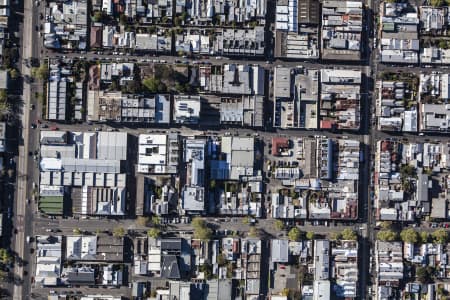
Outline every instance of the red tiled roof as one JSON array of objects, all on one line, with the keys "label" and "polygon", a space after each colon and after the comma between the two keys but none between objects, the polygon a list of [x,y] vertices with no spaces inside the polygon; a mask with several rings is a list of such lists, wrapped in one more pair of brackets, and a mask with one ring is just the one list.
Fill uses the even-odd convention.
[{"label": "red tiled roof", "polygon": [[91,27],[90,40],[90,47],[93,48],[98,48],[102,47],[102,27],[98,26],[93,26]]},{"label": "red tiled roof", "polygon": [[286,138],[279,137],[276,137],[272,138],[272,155],[279,155],[280,149],[287,148],[289,147],[289,140]]},{"label": "red tiled roof", "polygon": [[330,120],[322,120],[320,124],[320,128],[325,129],[331,129],[333,124],[334,123]]}]

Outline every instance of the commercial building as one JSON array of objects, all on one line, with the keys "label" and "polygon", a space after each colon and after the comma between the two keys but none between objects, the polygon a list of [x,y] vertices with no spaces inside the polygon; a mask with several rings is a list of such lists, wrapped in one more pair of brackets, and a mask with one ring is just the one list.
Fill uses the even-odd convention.
[{"label": "commercial building", "polygon": [[210,169],[211,179],[220,180],[240,180],[254,176],[254,146],[255,142],[254,138],[246,137],[235,137],[225,136],[221,138],[220,151],[223,155],[224,159],[220,160],[211,160],[210,163],[211,171]]},{"label": "commercial building", "polygon": [[171,134],[166,135],[162,134],[140,134],[138,144],[138,161],[137,170],[139,173],[156,174],[175,174],[178,172],[179,154],[179,138],[177,134]]},{"label": "commercial building", "polygon": [[361,59],[363,22],[363,3],[360,1],[345,1],[325,0],[322,5],[322,25],[321,34],[322,40],[321,45],[322,49],[322,59],[352,61]]},{"label": "commercial building", "polygon": [[321,74],[320,114],[319,119],[321,129],[344,129],[359,130],[361,121],[360,108],[361,71],[329,69],[322,69]]},{"label": "commercial building", "polygon": [[329,299],[331,291],[330,288],[331,287],[329,279],[330,277],[330,255],[331,257],[330,241],[326,240],[314,240],[314,259],[313,263],[314,267],[314,275],[313,294],[316,299]]},{"label": "commercial building", "polygon": [[394,131],[417,132],[418,117],[418,113],[414,96],[412,84],[410,82],[400,81],[377,81],[378,91],[378,97],[377,101],[376,114],[378,118],[378,129],[385,131]]},{"label": "commercial building", "polygon": [[46,9],[45,14],[50,16],[44,25],[44,46],[51,49],[75,49],[84,51],[87,50],[88,45],[87,32],[88,5],[88,1],[84,0],[75,0],[77,1],[57,2],[50,2],[48,7]]},{"label": "commercial building", "polygon": [[419,10],[420,14],[420,20],[421,30],[424,34],[428,34],[432,33],[438,35],[443,33],[443,30],[447,29],[448,23],[448,7],[420,6]]},{"label": "commercial building", "polygon": [[124,242],[123,238],[108,236],[93,236],[80,235],[76,236],[67,236],[66,239],[65,259],[68,261],[79,262],[122,262],[124,257]]},{"label": "commercial building", "polygon": [[182,196],[182,209],[187,213],[203,213],[205,206],[205,188],[204,188],[206,177],[205,164],[206,158],[205,154],[206,148],[206,140],[198,139],[188,139],[190,138],[184,140],[184,163],[186,166],[186,183],[183,189]]},{"label": "commercial building", "polygon": [[67,78],[61,76],[61,71],[58,66],[52,65],[50,69],[50,74],[49,81],[47,85],[47,99],[46,108],[47,114],[46,118],[49,120],[61,121],[65,121],[67,117],[67,112],[66,114],[67,107],[68,89],[68,85]]},{"label": "commercial building", "polygon": [[358,294],[359,269],[358,266],[358,241],[343,240],[336,242],[332,249],[333,270],[332,272],[336,279],[336,293],[339,297],[348,299],[348,298],[352,299],[357,298]]},{"label": "commercial building", "polygon": [[109,92],[94,90],[89,90],[87,100],[87,121],[107,122],[108,121],[128,123],[170,124],[170,99],[169,95],[162,94],[158,94],[151,96],[124,94],[120,92]]},{"label": "commercial building", "polygon": [[238,30],[226,28],[222,29],[221,35],[216,36],[217,40],[216,42],[218,49],[217,53],[222,55],[231,56],[263,56],[265,52],[265,31],[263,26],[257,26],[252,29],[238,29]]},{"label": "commercial building", "polygon": [[420,54],[420,62],[423,64],[450,64],[450,49],[446,49],[435,47],[421,47]]},{"label": "commercial building", "polygon": [[204,92],[228,95],[264,95],[265,70],[261,66],[253,65],[224,64],[223,67],[212,73],[211,68],[218,68],[215,66],[209,66],[199,67],[199,77],[200,87]]},{"label": "commercial building", "polygon": [[398,287],[401,281],[404,277],[403,252],[402,242],[392,242],[376,241],[375,256],[376,261],[377,287],[387,286]]},{"label": "commercial building", "polygon": [[62,236],[36,236],[36,256],[35,275],[35,279],[36,285],[44,287],[47,286],[57,286],[60,282],[62,263]]},{"label": "commercial building", "polygon": [[297,128],[312,129],[318,128],[319,107],[318,106],[319,94],[318,90],[319,86],[319,70],[276,67],[274,73],[274,110],[273,123],[274,127],[279,127],[283,129]]},{"label": "commercial building", "polygon": [[214,24],[214,22],[218,22],[221,24],[242,23],[246,23],[251,21],[255,21],[264,25],[267,6],[267,0],[260,0],[244,3],[234,0],[230,1],[226,3],[213,1],[199,0],[193,0],[189,6],[185,5],[187,10],[191,24],[198,25],[205,25]]},{"label": "commercial building", "polygon": [[201,107],[201,100],[200,96],[184,95],[174,95],[174,106],[173,119],[175,123],[182,124],[197,124],[199,123]]},{"label": "commercial building", "polygon": [[170,53],[172,45],[172,41],[171,36],[167,36],[167,34],[159,33],[155,34],[143,33],[136,33],[135,38],[135,51],[139,52],[166,53]]},{"label": "commercial building", "polygon": [[450,128],[450,104],[420,104],[420,131],[448,131]]},{"label": "commercial building", "polygon": [[420,20],[418,16],[417,7],[409,3],[393,3],[386,2],[382,3],[381,22],[382,29],[381,36],[381,62],[386,63],[395,63],[414,64],[419,62],[419,49],[420,51],[418,32],[418,28]]},{"label": "commercial building", "polygon": [[263,121],[263,109],[264,97],[257,95],[252,95],[248,96],[236,97],[233,96],[220,98],[220,125],[233,125],[247,127],[262,127],[264,122]]},{"label": "commercial building", "polygon": [[[41,142],[42,148],[40,166],[40,194],[42,201],[39,206],[42,211],[52,202],[62,199],[66,192],[70,194],[72,201],[72,213],[86,215],[125,215],[126,189],[126,174],[122,172],[122,167],[127,159],[127,149],[128,141],[126,132],[75,132],[70,134],[70,138],[63,144],[57,139],[47,139],[48,134],[51,138],[54,133],[41,131]],[[54,208],[52,203],[52,209],[45,212],[52,213]],[[42,145],[43,140],[46,144]]]},{"label": "commercial building", "polygon": [[304,1],[292,0],[278,0],[276,5],[275,42],[274,57],[280,57],[302,59],[318,59],[320,55],[318,36],[318,29],[320,17],[320,12],[319,1],[313,0]]},{"label": "commercial building", "polygon": [[419,102],[419,131],[431,131],[444,132],[449,130],[450,120],[450,107],[447,103],[450,98],[450,75],[446,73],[440,73],[434,72],[430,74],[420,73]]}]

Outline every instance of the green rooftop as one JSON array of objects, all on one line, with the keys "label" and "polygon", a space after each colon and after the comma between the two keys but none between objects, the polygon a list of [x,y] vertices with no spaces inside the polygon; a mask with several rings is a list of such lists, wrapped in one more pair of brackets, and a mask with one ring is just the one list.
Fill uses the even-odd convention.
[{"label": "green rooftop", "polygon": [[43,212],[49,214],[63,214],[63,209],[64,197],[62,196],[43,196],[45,197],[40,197],[39,205],[39,209]]}]

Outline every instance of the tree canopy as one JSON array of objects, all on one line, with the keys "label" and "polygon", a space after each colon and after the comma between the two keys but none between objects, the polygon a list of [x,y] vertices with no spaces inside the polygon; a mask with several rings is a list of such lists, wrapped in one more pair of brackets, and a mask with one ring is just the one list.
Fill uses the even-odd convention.
[{"label": "tree canopy", "polygon": [[419,242],[419,234],[414,229],[410,228],[409,229],[405,229],[401,231],[400,236],[403,242],[412,243],[414,244]]},{"label": "tree canopy", "polygon": [[159,229],[155,228],[152,228],[147,231],[147,235],[148,237],[157,238],[160,236],[161,232]]},{"label": "tree canopy", "polygon": [[279,231],[283,230],[284,229],[284,225],[283,221],[279,220],[276,220],[275,223],[275,228]]},{"label": "tree canopy", "polygon": [[307,232],[306,234],[306,238],[309,240],[313,240],[315,236],[315,233],[313,232]]},{"label": "tree canopy", "polygon": [[192,220],[192,225],[194,229],[194,238],[197,239],[203,240],[207,240],[211,239],[212,234],[212,230],[209,228],[207,223],[202,219],[198,217]]},{"label": "tree canopy", "polygon": [[345,240],[357,240],[357,236],[356,232],[348,228],[347,228],[342,231],[342,238]]},{"label": "tree canopy", "polygon": [[32,68],[31,72],[32,76],[33,77],[42,80],[47,80],[49,75],[49,73],[47,65],[43,64],[41,64],[40,67],[36,68]]},{"label": "tree canopy", "polygon": [[126,230],[122,227],[117,227],[115,228],[114,228],[113,232],[113,236],[116,237],[124,237],[126,233]]},{"label": "tree canopy", "polygon": [[249,238],[250,237],[256,238],[259,237],[259,233],[258,229],[254,226],[250,227],[248,234]]},{"label": "tree canopy", "polygon": [[447,242],[448,240],[448,232],[443,228],[442,228],[435,230],[432,234],[433,240],[437,243],[443,244]]},{"label": "tree canopy", "polygon": [[417,267],[416,270],[416,276],[418,281],[422,283],[428,283],[432,282],[433,278],[432,279],[434,271],[431,267]]},{"label": "tree canopy", "polygon": [[297,227],[294,227],[288,232],[288,236],[289,240],[294,241],[299,241],[301,237],[301,232]]},{"label": "tree canopy", "polygon": [[136,220],[136,223],[140,226],[146,226],[148,225],[150,221],[149,217],[142,216],[138,216]]},{"label": "tree canopy", "polygon": [[444,0],[431,0],[430,3],[432,6],[436,7],[440,7],[445,5],[446,3],[446,1]]},{"label": "tree canopy", "polygon": [[150,93],[165,92],[167,89],[166,85],[159,79],[154,77],[147,77],[149,78],[145,78],[142,82],[143,87]]},{"label": "tree canopy", "polygon": [[383,241],[393,241],[397,240],[398,237],[396,232],[391,230],[380,230],[377,235],[377,239]]}]

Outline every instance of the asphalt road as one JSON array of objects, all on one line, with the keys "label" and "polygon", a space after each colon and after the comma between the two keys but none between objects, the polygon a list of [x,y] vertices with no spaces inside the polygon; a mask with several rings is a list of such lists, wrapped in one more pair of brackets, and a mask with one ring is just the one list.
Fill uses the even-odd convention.
[{"label": "asphalt road", "polygon": [[[30,254],[29,246],[25,241],[26,237],[32,235],[34,203],[27,205],[27,199],[30,199],[33,189],[33,182],[38,182],[38,171],[36,167],[30,159],[28,152],[36,147],[38,139],[38,133],[30,129],[30,124],[36,121],[37,117],[37,111],[30,111],[31,104],[37,100],[33,93],[38,90],[39,84],[26,82],[24,81],[22,98],[23,102],[23,106],[21,118],[22,124],[22,142],[19,146],[19,152],[17,174],[17,185],[16,198],[14,210],[15,227],[17,232],[13,241],[13,249],[23,264],[16,263],[14,270],[15,277],[23,279],[14,285],[13,299],[30,299],[31,282],[30,277],[33,272],[33,258]],[[34,1],[24,1],[24,20],[22,32],[22,62],[33,57],[39,57],[39,43],[36,43],[36,32],[33,30],[38,21],[36,15],[37,11],[33,6]],[[21,72],[23,76],[31,76],[31,70],[29,65],[22,63],[21,68]]]}]

